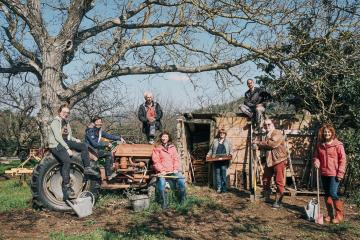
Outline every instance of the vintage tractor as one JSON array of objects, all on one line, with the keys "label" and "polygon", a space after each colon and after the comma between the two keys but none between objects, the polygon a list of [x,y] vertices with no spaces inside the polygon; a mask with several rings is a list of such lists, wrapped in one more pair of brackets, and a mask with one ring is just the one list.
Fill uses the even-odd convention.
[{"label": "vintage tractor", "polygon": [[[114,158],[114,170],[118,175],[110,181],[106,180],[104,168],[98,162],[102,160],[97,158],[91,150],[90,152],[92,166],[100,172],[101,179],[84,176],[83,172],[84,168],[79,154],[75,154],[72,158],[71,170],[70,174],[72,187],[77,194],[86,190],[92,192],[96,199],[99,195],[99,189],[109,189],[114,190],[121,189],[139,191],[148,191],[150,187],[152,178],[155,177],[152,168],[151,157],[153,145],[147,144],[117,144],[112,151]],[[63,200],[63,195],[61,187],[62,178],[60,172],[60,163],[55,159],[51,153],[47,153],[38,165],[34,169],[31,182],[31,188],[33,196],[33,201],[34,207],[44,207],[51,210],[60,211],[67,211],[72,209]]]}]

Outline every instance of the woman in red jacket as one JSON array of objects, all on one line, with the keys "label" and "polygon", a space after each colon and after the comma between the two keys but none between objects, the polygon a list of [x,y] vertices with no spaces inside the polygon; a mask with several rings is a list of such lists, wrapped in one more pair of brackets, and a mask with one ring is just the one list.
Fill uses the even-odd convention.
[{"label": "woman in red jacket", "polygon": [[172,142],[171,135],[167,131],[163,131],[160,135],[155,147],[154,148],[152,154],[153,167],[158,174],[157,185],[157,189],[160,196],[161,206],[164,210],[167,206],[166,199],[165,185],[166,187],[166,180],[172,182],[171,187],[175,186],[177,185],[179,193],[180,203],[183,203],[185,199],[185,180],[181,172],[181,167],[178,154],[176,148]]},{"label": "woman in red jacket", "polygon": [[[328,213],[328,216],[324,218],[325,222],[331,222],[337,224],[343,220],[344,216],[344,210],[343,201],[340,200],[337,194],[338,189],[340,181],[344,178],[345,171],[346,165],[346,156],[344,148],[343,143],[339,141],[336,137],[335,130],[332,125],[328,124],[324,124],[318,131],[318,141],[315,152],[313,158],[314,165],[320,172],[324,190],[325,192],[325,201]],[[334,214],[334,208],[335,210],[335,217]]]}]

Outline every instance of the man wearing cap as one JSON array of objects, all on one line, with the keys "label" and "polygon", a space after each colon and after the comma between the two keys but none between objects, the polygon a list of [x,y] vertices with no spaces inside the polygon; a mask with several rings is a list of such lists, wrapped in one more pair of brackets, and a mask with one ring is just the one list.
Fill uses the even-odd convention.
[{"label": "man wearing cap", "polygon": [[257,145],[261,149],[266,150],[266,162],[263,176],[262,178],[263,182],[264,190],[263,194],[266,202],[270,201],[270,196],[271,190],[270,185],[272,176],[276,177],[275,178],[276,190],[276,199],[273,205],[274,208],[278,208],[281,206],[285,188],[285,174],[284,176],[288,156],[285,143],[285,139],[281,131],[276,129],[275,128],[273,122],[269,119],[264,120],[264,128],[266,131],[266,137],[264,141],[259,141],[255,140],[253,143]]},{"label": "man wearing cap", "polygon": [[150,92],[146,92],[144,93],[145,103],[141,104],[138,111],[138,118],[143,124],[142,132],[146,135],[147,139],[147,141],[151,144],[155,143],[154,142],[155,135],[157,130],[161,131],[162,127],[161,120],[163,113],[161,108],[159,104],[153,100],[153,94]]}]

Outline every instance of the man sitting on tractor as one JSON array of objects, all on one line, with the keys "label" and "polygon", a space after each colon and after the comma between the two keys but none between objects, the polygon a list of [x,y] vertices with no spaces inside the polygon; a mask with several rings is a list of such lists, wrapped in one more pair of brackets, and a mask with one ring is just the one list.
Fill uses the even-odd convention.
[{"label": "man sitting on tractor", "polygon": [[108,181],[112,180],[116,175],[116,173],[113,173],[112,167],[114,162],[113,157],[111,153],[112,152],[108,150],[105,148],[110,148],[110,150],[112,146],[111,142],[100,141],[102,140],[102,138],[110,140],[117,141],[125,142],[123,138],[119,136],[112,135],[101,130],[102,124],[102,118],[98,116],[92,119],[92,123],[94,124],[94,127],[89,127],[86,129],[85,136],[85,142],[97,151],[99,159],[100,158],[105,157],[105,172]]},{"label": "man sitting on tractor", "polygon": [[167,199],[165,190],[166,186],[166,181],[172,182],[171,187],[174,187],[175,183],[177,185],[179,193],[179,198],[181,205],[185,199],[185,180],[181,172],[181,166],[178,153],[175,146],[172,142],[171,135],[167,131],[163,131],[160,135],[158,140],[153,150],[152,155],[153,166],[158,175],[157,184],[157,190],[160,196],[162,210],[167,207]]}]

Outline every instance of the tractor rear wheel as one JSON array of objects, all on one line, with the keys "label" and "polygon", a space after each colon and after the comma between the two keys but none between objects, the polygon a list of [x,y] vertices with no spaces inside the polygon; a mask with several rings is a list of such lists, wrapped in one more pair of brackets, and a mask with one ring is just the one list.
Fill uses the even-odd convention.
[{"label": "tractor rear wheel", "polygon": [[[41,162],[34,168],[31,181],[31,188],[33,199],[33,206],[36,208],[45,208],[56,211],[68,211],[72,208],[63,201],[63,194],[61,185],[62,183],[62,178],[60,172],[61,165],[50,152],[49,154],[45,155]],[[75,153],[72,159],[70,174],[70,180],[72,187],[76,194],[78,194],[83,191],[91,191],[97,200],[100,188],[100,179],[89,178],[83,174],[84,167],[83,167],[80,155],[81,154]],[[96,164],[96,162],[92,162],[92,164]],[[99,172],[99,168],[96,168]]]}]

